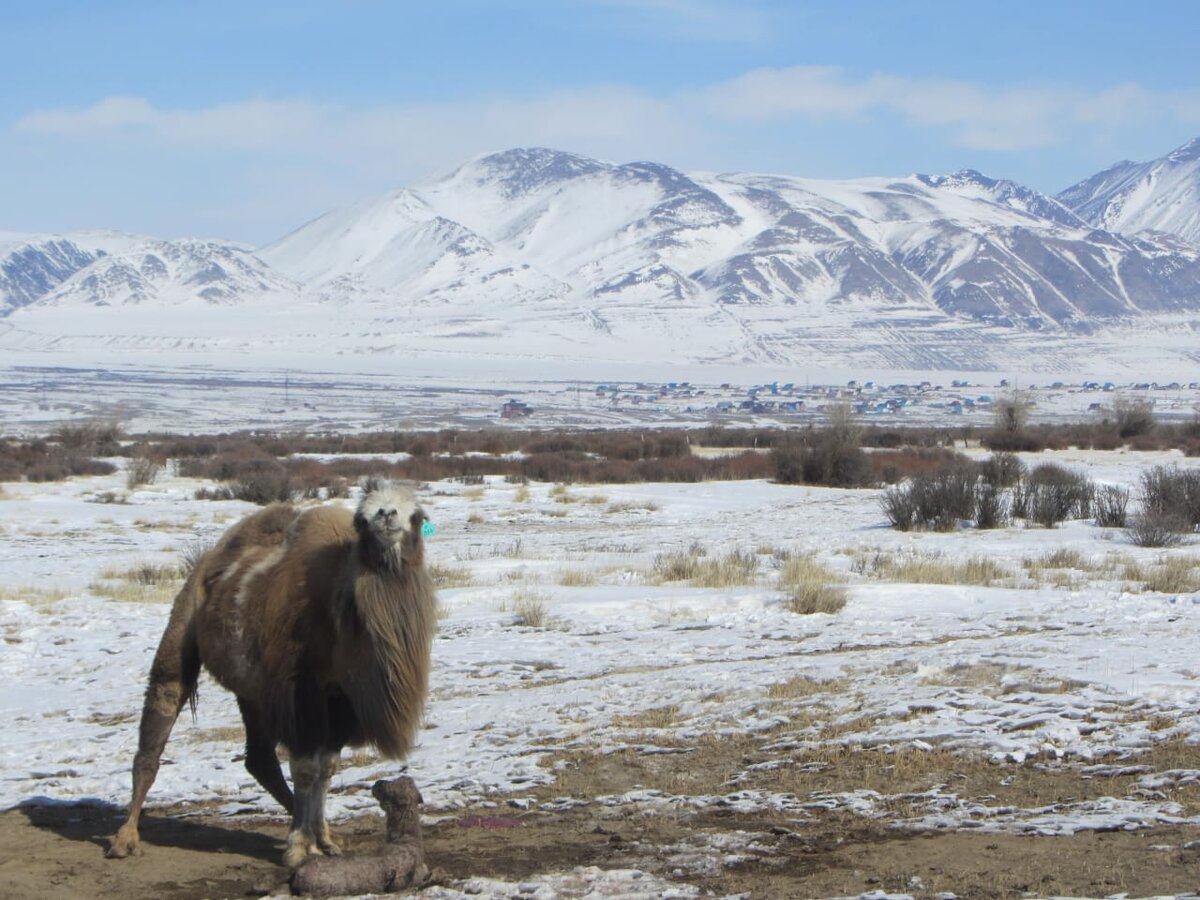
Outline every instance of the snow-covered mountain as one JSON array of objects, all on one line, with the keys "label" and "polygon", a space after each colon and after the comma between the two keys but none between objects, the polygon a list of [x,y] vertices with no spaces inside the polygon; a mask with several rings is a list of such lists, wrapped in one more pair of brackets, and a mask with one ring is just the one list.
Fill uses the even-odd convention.
[{"label": "snow-covered mountain", "polygon": [[859,361],[882,368],[1002,368],[1019,359],[1053,369],[1107,346],[1131,353],[1131,332],[1185,338],[1200,320],[1200,249],[1164,233],[1125,235],[1097,228],[1056,199],[967,169],[952,175],[825,181],[773,175],[682,173],[655,162],[616,164],[536,147],[481,156],[447,175],[328,213],[254,253],[233,244],[209,241],[109,240],[107,247],[72,235],[0,244],[0,317],[1,346],[79,348],[98,343],[130,349],[176,347],[333,354],[447,354],[492,359],[801,364],[811,360]]},{"label": "snow-covered mountain", "polygon": [[606,319],[620,309],[662,310],[681,305],[712,312],[746,306],[792,307],[795,320],[847,310],[951,316],[1027,328],[1091,330],[1106,320],[1137,318],[1149,311],[1188,310],[1200,290],[1199,254],[1169,242],[1099,232],[1053,198],[967,170],[951,176],[830,182],[762,175],[687,175],[654,163],[615,165],[550,150],[516,150],[477,159],[446,178],[327,215],[260,251],[264,259],[306,285],[306,292],[339,302],[401,294],[419,301],[476,304],[481,291],[498,304],[570,300]]},{"label": "snow-covered mountain", "polygon": [[1200,138],[1196,138],[1163,157],[1144,163],[1122,161],[1058,194],[1058,199],[1089,223],[1108,230],[1131,234],[1150,230],[1171,233],[1200,246]]},{"label": "snow-covered mountain", "polygon": [[0,314],[35,303],[40,307],[87,306],[121,306],[139,304],[175,305],[191,301],[228,304],[280,293],[295,295],[299,285],[271,270],[247,248],[229,242],[186,239],[169,241],[116,233],[85,232],[63,236],[42,236],[0,242]]}]

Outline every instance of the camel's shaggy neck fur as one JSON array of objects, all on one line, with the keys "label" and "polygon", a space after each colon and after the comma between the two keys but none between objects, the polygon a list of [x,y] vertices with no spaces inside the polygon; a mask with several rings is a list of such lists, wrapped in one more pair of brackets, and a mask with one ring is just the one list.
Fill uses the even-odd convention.
[{"label": "camel's shaggy neck fur", "polygon": [[366,646],[361,646],[361,664],[351,669],[346,691],[367,738],[387,756],[401,757],[411,749],[420,720],[426,692],[430,646],[436,626],[436,604],[433,585],[423,565],[422,524],[425,518],[408,490],[390,484],[366,494],[354,515],[360,553],[338,595],[342,625],[358,626]]}]

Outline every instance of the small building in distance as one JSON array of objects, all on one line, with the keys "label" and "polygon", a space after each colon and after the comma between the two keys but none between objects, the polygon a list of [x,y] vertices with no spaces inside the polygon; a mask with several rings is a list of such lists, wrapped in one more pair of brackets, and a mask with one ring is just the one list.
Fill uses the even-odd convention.
[{"label": "small building in distance", "polygon": [[526,403],[515,399],[510,399],[503,404],[501,408],[501,418],[506,419],[516,419],[525,418],[531,416],[534,411],[533,407]]}]

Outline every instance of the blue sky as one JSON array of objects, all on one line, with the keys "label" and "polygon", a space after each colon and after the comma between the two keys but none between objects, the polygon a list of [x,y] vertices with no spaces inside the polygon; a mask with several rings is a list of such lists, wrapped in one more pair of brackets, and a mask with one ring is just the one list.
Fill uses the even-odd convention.
[{"label": "blue sky", "polygon": [[713,0],[443,0],[437,4],[372,0],[46,2],[0,11],[5,50],[0,56],[0,230],[28,232],[110,228],[169,237],[197,235],[266,243],[332,207],[442,173],[478,154],[514,146],[551,146],[621,162],[648,158],[685,169],[763,171],[822,178],[945,172],[970,167],[1052,193],[1120,159],[1153,159],[1200,134],[1200,68],[1194,62],[1200,3],[1171,0],[1140,6],[1103,0],[761,2]]}]

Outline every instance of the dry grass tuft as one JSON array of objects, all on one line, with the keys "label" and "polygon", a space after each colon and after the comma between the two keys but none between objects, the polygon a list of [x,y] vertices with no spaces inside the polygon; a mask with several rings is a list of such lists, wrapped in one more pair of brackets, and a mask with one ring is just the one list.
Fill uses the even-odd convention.
[{"label": "dry grass tuft", "polygon": [[617,501],[609,504],[606,508],[606,513],[613,514],[624,512],[654,512],[660,509],[660,505],[653,501]]},{"label": "dry grass tuft", "polygon": [[578,502],[579,498],[570,494],[566,484],[559,483],[554,485],[550,490],[549,495],[556,503],[567,504]]},{"label": "dry grass tuft", "polygon": [[88,585],[88,590],[96,596],[103,597],[119,602],[132,603],[170,603],[176,595],[177,587],[164,584],[149,585],[126,581],[94,581]]},{"label": "dry grass tuft", "polygon": [[668,705],[615,716],[611,723],[617,727],[638,731],[647,730],[658,730],[677,727],[683,724],[684,720],[677,705]]},{"label": "dry grass tuft", "polygon": [[596,581],[595,574],[589,571],[574,569],[561,571],[556,582],[561,586],[566,587],[585,587],[594,585]]},{"label": "dry grass tuft", "polygon": [[1023,565],[1028,569],[1038,568],[1045,569],[1065,569],[1092,570],[1091,566],[1087,563],[1080,552],[1071,548],[1060,548],[1045,553],[1036,560],[1024,560]]},{"label": "dry grass tuft", "polygon": [[524,484],[521,484],[514,493],[514,502],[521,503],[528,503],[531,499],[531,493],[528,486]]},{"label": "dry grass tuft", "polygon": [[196,730],[190,728],[187,733],[187,739],[192,742],[232,743],[239,744],[245,742],[245,734],[243,726],[239,725],[232,726],[221,726]]},{"label": "dry grass tuft", "polygon": [[1151,567],[1144,571],[1144,578],[1140,579],[1146,591],[1170,594],[1194,593],[1200,591],[1200,558],[1190,555],[1164,556]]},{"label": "dry grass tuft", "polygon": [[785,682],[780,682],[769,686],[767,694],[768,698],[774,700],[786,700],[804,698],[827,693],[842,693],[845,689],[847,682],[843,679],[820,681],[801,675],[792,678]]},{"label": "dry grass tuft", "polygon": [[547,604],[551,598],[546,594],[535,591],[522,590],[514,594],[511,603],[512,612],[519,618],[519,625],[530,628],[543,628],[548,626],[550,621],[547,608]]},{"label": "dry grass tuft", "polygon": [[371,766],[383,761],[377,752],[370,748],[363,748],[353,749],[344,761],[346,767],[353,767],[358,768]]},{"label": "dry grass tuft", "polygon": [[916,552],[897,554],[877,552],[869,556],[863,557],[855,569],[873,578],[884,581],[935,584],[988,586],[1011,578],[1013,573],[989,558],[975,556],[961,562],[948,560],[939,555]]},{"label": "dry grass tuft", "polygon": [[677,581],[687,581],[694,587],[717,588],[749,585],[755,582],[758,566],[758,558],[753,554],[734,549],[719,557],[709,557],[706,550],[698,542],[694,542],[685,550],[657,554],[653,563],[653,577],[659,583]]},{"label": "dry grass tuft", "polygon": [[159,564],[144,562],[127,569],[109,569],[102,571],[96,580],[89,584],[88,588],[93,594],[121,602],[140,603],[167,603],[174,599],[188,572],[187,566],[178,564]]},{"label": "dry grass tuft", "polygon": [[56,603],[72,595],[68,591],[58,588],[48,588],[29,586],[0,586],[0,602],[22,602],[34,606],[46,605]]},{"label": "dry grass tuft", "polygon": [[165,584],[174,584],[182,580],[187,576],[184,567],[177,563],[167,564],[159,564],[148,562],[139,563],[128,569],[107,569],[102,571],[99,577],[105,580],[119,580],[145,586],[153,586]]},{"label": "dry grass tuft", "polygon": [[428,572],[435,586],[439,588],[457,588],[470,586],[474,583],[473,574],[470,569],[464,566],[450,566],[434,563],[428,566]]},{"label": "dry grass tuft", "polygon": [[784,561],[778,577],[778,588],[788,595],[787,606],[792,612],[803,615],[836,613],[845,607],[848,596],[847,590],[841,583],[841,577],[821,564],[811,555],[789,557]]}]

